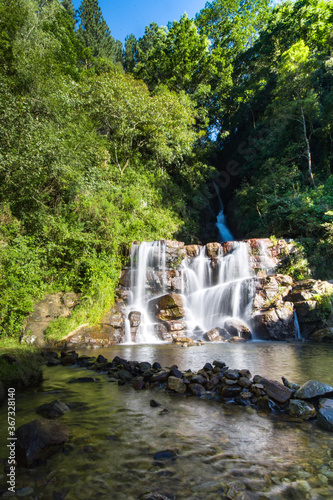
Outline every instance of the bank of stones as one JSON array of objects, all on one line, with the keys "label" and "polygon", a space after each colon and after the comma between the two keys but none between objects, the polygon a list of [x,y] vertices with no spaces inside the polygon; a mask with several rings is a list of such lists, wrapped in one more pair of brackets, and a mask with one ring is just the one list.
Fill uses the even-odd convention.
[{"label": "bank of stones", "polygon": [[305,382],[301,387],[282,377],[282,382],[267,379],[259,375],[253,375],[246,369],[231,369],[222,361],[216,360],[212,363],[206,363],[203,368],[194,373],[191,369],[182,372],[176,365],[164,368],[158,363],[128,361],[117,356],[111,361],[100,355],[98,357],[80,356],[73,351],[63,352],[59,356],[56,352],[44,351],[48,366],[54,366],[60,364],[66,366],[75,364],[85,368],[107,373],[111,380],[119,385],[131,385],[136,391],[151,389],[164,390],[171,394],[177,394],[185,396],[197,396],[209,399],[215,399],[223,403],[254,407],[259,410],[278,412],[288,414],[293,418],[305,420],[316,419],[319,426],[328,431],[333,431],[333,386],[313,380]]}]

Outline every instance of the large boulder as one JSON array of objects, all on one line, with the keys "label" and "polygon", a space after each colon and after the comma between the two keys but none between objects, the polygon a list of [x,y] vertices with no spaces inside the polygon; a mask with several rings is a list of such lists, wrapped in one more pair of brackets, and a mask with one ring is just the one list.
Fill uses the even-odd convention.
[{"label": "large boulder", "polygon": [[217,327],[217,328],[212,329],[204,334],[202,338],[206,341],[215,342],[225,341],[224,340],[230,339],[231,336],[226,329]]},{"label": "large boulder", "polygon": [[253,310],[258,311],[267,308],[273,307],[283,301],[284,299],[292,289],[293,281],[291,277],[286,275],[279,274],[277,275],[262,277],[257,277],[253,280],[254,290]]},{"label": "large boulder", "polygon": [[292,303],[288,302],[280,302],[273,307],[270,307],[253,313],[251,320],[251,329],[257,338],[268,340],[284,340],[288,338],[295,338],[295,323],[293,307]]},{"label": "large boulder", "polygon": [[304,420],[307,420],[311,418],[315,418],[316,416],[316,410],[314,406],[310,403],[306,401],[302,400],[295,399],[291,399],[289,403],[289,414],[293,417],[300,418]]},{"label": "large boulder", "polygon": [[68,428],[60,422],[46,419],[42,419],[38,420],[35,420],[19,427],[16,432],[16,460],[20,466],[29,468],[47,459],[52,454],[58,450],[60,446],[68,440],[69,434]]},{"label": "large boulder", "polygon": [[64,345],[77,348],[84,347],[104,347],[120,343],[123,339],[123,331],[106,324],[98,324],[100,325],[93,326],[83,325],[77,328],[65,337],[58,343],[60,347]]},{"label": "large boulder", "polygon": [[176,320],[184,318],[185,313],[182,295],[171,293],[153,299],[149,301],[148,306],[150,312],[154,316],[159,320],[163,321],[167,321]]},{"label": "large boulder", "polygon": [[74,308],[78,305],[80,296],[75,293],[67,293],[59,292],[59,293],[47,295],[39,302],[35,305],[34,310],[29,316],[25,325],[21,340],[27,343],[36,345],[40,347],[44,346],[45,344],[44,334],[51,321],[60,317],[70,317]]},{"label": "large boulder", "polygon": [[317,417],[318,425],[324,429],[333,432],[333,400],[331,399],[321,399],[320,401],[318,414]]},{"label": "large boulder", "polygon": [[293,303],[296,310],[302,336],[308,339],[315,332],[322,329],[333,327],[333,285],[329,282],[311,279],[307,279],[296,284],[289,293],[287,299]]},{"label": "large boulder", "polygon": [[310,380],[305,383],[298,389],[296,393],[296,397],[300,399],[311,399],[319,396],[323,396],[330,393],[333,393],[333,387],[328,384],[314,380]]},{"label": "large boulder", "polygon": [[293,391],[282,384],[280,382],[266,379],[263,379],[261,383],[263,384],[267,395],[275,401],[279,403],[284,404],[288,402],[293,394]]},{"label": "large boulder", "polygon": [[229,333],[231,337],[238,336],[243,338],[246,340],[251,340],[252,337],[251,332],[248,326],[243,322],[237,318],[230,318],[224,322],[224,329]]}]

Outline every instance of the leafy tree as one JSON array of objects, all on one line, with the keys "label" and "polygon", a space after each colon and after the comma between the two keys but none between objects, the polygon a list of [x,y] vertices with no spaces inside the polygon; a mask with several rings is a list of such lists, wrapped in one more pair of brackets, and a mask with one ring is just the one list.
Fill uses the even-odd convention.
[{"label": "leafy tree", "polygon": [[125,40],[124,59],[124,67],[125,71],[130,73],[133,72],[136,62],[137,45],[137,41],[136,37],[132,34],[131,34],[127,36],[126,36]]}]

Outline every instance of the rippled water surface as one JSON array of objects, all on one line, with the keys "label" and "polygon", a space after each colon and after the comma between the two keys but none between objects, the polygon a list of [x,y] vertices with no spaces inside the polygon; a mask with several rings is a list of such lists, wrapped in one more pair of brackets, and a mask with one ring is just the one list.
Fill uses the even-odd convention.
[{"label": "rippled water surface", "polygon": [[[92,373],[77,367],[46,368],[44,384],[17,397],[17,425],[39,418],[35,411],[38,406],[56,399],[72,404],[72,409],[59,419],[70,428],[70,440],[63,450],[51,457],[46,465],[27,471],[21,470],[18,475],[18,488],[30,498],[102,499],[127,500],[138,499],[146,491],[157,491],[174,499],[242,499],[287,498],[320,500],[333,498],[333,434],[320,430],[315,423],[298,421],[287,416],[262,414],[250,408],[223,405],[219,402],[168,394],[162,391],[134,391],[130,386],[119,386],[109,381],[107,374],[93,374],[99,381],[85,384],[67,384],[71,379]],[[312,377],[333,384],[332,346],[301,344],[248,343],[244,345],[214,344],[188,348],[168,345],[146,346],[124,346],[98,351],[87,351],[92,355],[102,354],[111,360],[115,355],[138,361],[158,361],[164,366],[176,364],[182,369],[198,370],[208,361],[223,360],[232,368],[248,368],[252,373],[278,379],[283,375],[295,382],[301,383]],[[164,450],[171,450],[176,454],[170,459],[155,459],[154,454]],[[298,481],[302,492],[286,493],[287,483]],[[2,458],[6,457],[5,434],[1,432],[0,450]],[[152,408],[149,403],[152,398],[160,402],[162,407]],[[0,420],[4,423],[6,407],[0,409]],[[168,413],[159,413],[167,407]],[[4,484],[3,476],[0,485]]]}]

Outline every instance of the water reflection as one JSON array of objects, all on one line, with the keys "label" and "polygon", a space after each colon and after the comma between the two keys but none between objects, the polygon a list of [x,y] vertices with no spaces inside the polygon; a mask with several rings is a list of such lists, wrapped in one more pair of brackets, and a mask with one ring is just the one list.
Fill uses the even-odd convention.
[{"label": "water reflection", "polygon": [[326,345],[302,343],[289,344],[278,342],[251,342],[244,344],[215,343],[185,348],[169,344],[149,345],[114,346],[106,349],[87,350],[79,351],[83,354],[96,355],[101,354],[110,359],[117,355],[129,360],[146,361],[152,362],[157,361],[163,366],[178,365],[181,370],[189,369],[198,370],[207,362],[211,362],[216,359],[223,361],[232,368],[245,368],[250,370],[252,374],[258,374],[275,379],[279,379],[284,376],[297,383],[301,383],[313,378],[333,385],[333,345]]}]

